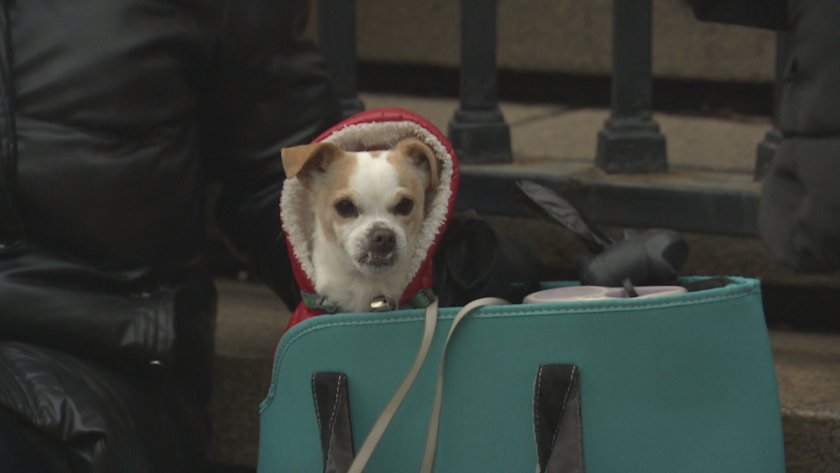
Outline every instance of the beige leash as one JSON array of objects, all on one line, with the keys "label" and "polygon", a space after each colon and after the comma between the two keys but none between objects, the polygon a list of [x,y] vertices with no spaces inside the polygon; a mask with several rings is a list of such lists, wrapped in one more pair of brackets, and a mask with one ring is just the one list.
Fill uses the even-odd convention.
[{"label": "beige leash", "polygon": [[[362,473],[366,465],[392,419],[416,379],[429,351],[434,336],[438,314],[438,302],[436,298],[426,309],[425,316],[424,333],[414,362],[406,376],[380,414],[355,458],[347,473]],[[476,309],[488,305],[509,304],[503,299],[489,297],[475,300],[467,304],[455,315],[445,342],[438,369],[435,396],[432,410],[429,421],[426,444],[420,469],[420,473],[431,473],[434,465],[442,400],[446,351],[455,330],[462,320]]]}]

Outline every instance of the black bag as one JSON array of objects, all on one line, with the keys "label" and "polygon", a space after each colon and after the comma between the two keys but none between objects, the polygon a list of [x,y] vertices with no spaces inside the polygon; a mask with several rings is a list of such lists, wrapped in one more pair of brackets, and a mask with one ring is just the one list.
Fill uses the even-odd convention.
[{"label": "black bag", "polygon": [[525,295],[538,290],[542,271],[540,263],[525,248],[478,217],[474,211],[452,219],[435,255],[434,263],[435,291],[442,307],[462,306],[470,301],[484,297],[497,297],[512,301],[521,301]]}]

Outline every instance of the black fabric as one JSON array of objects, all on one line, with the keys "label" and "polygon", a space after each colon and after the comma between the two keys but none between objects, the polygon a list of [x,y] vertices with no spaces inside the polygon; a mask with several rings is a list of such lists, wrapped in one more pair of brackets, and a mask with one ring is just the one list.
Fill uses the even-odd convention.
[{"label": "black fabric", "polygon": [[521,180],[516,182],[517,194],[524,203],[538,215],[550,222],[560,225],[570,231],[593,253],[598,253],[613,245],[615,241],[590,222],[577,208],[564,198],[549,188],[531,181]]},{"label": "black fabric", "polygon": [[840,46],[840,30],[837,25],[840,20],[840,3],[832,0],[790,0],[792,28],[784,37],[787,54],[781,79],[782,91],[778,125],[785,137],[801,137],[814,138],[837,137],[840,133],[840,116],[837,112],[836,104],[840,103],[840,58],[836,52]]},{"label": "black fabric", "polygon": [[0,342],[0,399],[1,411],[14,414],[19,432],[18,446],[37,452],[37,457],[50,466],[49,471],[83,473],[118,472],[150,472],[171,473],[202,470],[201,458],[209,432],[209,427],[194,394],[183,383],[150,376],[132,376],[62,352],[19,342]]},{"label": "black fabric", "polygon": [[0,256],[0,291],[3,303],[0,308],[1,340],[17,340],[57,348],[143,373],[158,371],[161,367],[187,380],[204,399],[210,394],[216,306],[216,291],[209,276],[197,275],[174,284],[133,290],[126,288],[121,280],[104,271],[98,271],[76,262],[65,261],[45,250],[32,248],[28,242],[21,242]]},{"label": "black fabric", "polygon": [[316,416],[321,440],[324,469],[324,473],[344,473],[349,470],[354,458],[354,453],[347,382],[347,377],[343,373],[331,372],[317,372],[313,374],[311,383]]},{"label": "black fabric", "polygon": [[626,279],[636,286],[676,284],[679,272],[687,259],[689,251],[688,245],[681,235],[671,230],[663,229],[653,229],[640,233],[630,232],[621,240],[594,257],[586,259],[582,266],[580,279],[581,284],[598,286],[621,287]]},{"label": "black fabric", "polygon": [[30,239],[106,268],[131,281],[151,280],[197,266],[204,241],[205,181],[210,176],[224,185],[219,210],[224,230],[244,255],[250,257],[256,272],[288,301],[294,302],[297,292],[287,283],[289,271],[283,245],[276,245],[280,234],[276,207],[284,172],[277,156],[282,147],[307,142],[342,116],[323,62],[312,44],[299,36],[307,4],[302,0],[230,2],[195,0],[185,2],[121,0],[87,0],[69,3],[55,0],[44,2],[12,2],[10,8],[18,152],[14,199]]},{"label": "black fabric", "polygon": [[832,0],[789,0],[791,29],[786,36],[787,57],[785,63],[778,125],[784,137],[764,180],[760,203],[758,227],[762,238],[776,258],[788,265],[801,270],[831,272],[840,271],[840,189],[837,185],[840,174],[840,114],[836,111],[840,99],[840,57],[836,52],[840,47],[840,2]]},{"label": "black fabric", "polygon": [[499,297],[512,302],[520,302],[526,295],[539,289],[541,267],[538,261],[521,245],[498,231],[492,226],[472,213],[453,217],[434,257],[435,290],[441,306],[462,306],[471,301],[483,297]]},{"label": "black fabric", "polygon": [[[4,0],[0,26],[0,326],[0,344],[20,342],[34,348],[6,353],[0,368],[18,370],[0,377],[0,404],[45,437],[29,436],[39,448],[49,439],[71,461],[69,472],[130,472],[193,471],[205,437],[190,427],[192,419],[160,415],[156,396],[167,390],[187,393],[184,411],[199,411],[210,395],[216,295],[204,263],[208,183],[222,189],[217,209],[221,230],[258,275],[292,306],[298,297],[282,238],[277,209],[283,178],[280,148],[307,142],[341,118],[340,107],[318,50],[302,36],[309,6],[305,0],[130,0],[28,1]],[[75,406],[54,411],[55,418],[43,423],[37,410],[23,408],[34,404]],[[19,393],[14,383],[22,379],[31,384]],[[98,419],[95,432],[88,431],[89,419]]]},{"label": "black fabric", "polygon": [[797,269],[816,271],[840,271],[840,194],[837,184],[840,174],[840,136],[832,138],[818,138],[791,137],[784,139],[777,152],[763,185],[759,210],[759,228],[764,241],[777,259]]},{"label": "black fabric", "polygon": [[0,408],[0,471],[20,473],[40,473],[51,470],[60,472],[60,467],[56,468],[50,465],[49,457],[45,457],[44,453],[39,451],[38,444],[30,440],[24,420],[8,409]]},{"label": "black fabric", "polygon": [[575,365],[567,364],[540,365],[535,383],[533,405],[535,437],[537,448],[539,473],[584,473],[583,454],[583,440],[582,436],[579,371]]},{"label": "black fabric", "polygon": [[689,0],[699,17],[707,20],[769,27],[784,31],[784,56],[780,81],[781,95],[777,123],[782,139],[764,179],[759,207],[758,228],[763,241],[778,260],[798,270],[825,272],[840,271],[840,207],[840,188],[835,184],[840,176],[840,116],[837,112],[837,105],[840,101],[840,56],[836,52],[840,47],[840,3],[835,0],[775,0],[767,2],[756,0]]},{"label": "black fabric", "polygon": [[13,105],[14,99],[12,95],[13,87],[10,64],[12,51],[11,46],[11,35],[9,25],[8,2],[4,0],[0,3],[0,245],[6,245],[23,237],[23,228],[12,201],[17,147],[15,132]]}]

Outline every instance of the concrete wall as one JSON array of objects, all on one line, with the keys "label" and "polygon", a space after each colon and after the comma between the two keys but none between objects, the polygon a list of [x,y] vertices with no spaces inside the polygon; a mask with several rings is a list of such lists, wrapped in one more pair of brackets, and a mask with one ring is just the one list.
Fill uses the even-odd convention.
[{"label": "concrete wall", "polygon": [[[500,67],[515,70],[578,74],[608,75],[611,69],[611,46],[612,0],[498,0],[498,62]],[[745,82],[772,82],[775,52],[775,32],[753,28],[706,23],[696,21],[684,0],[653,0],[654,13],[653,50],[654,74],[659,77]],[[358,29],[357,38],[360,60],[393,63],[405,63],[457,67],[460,53],[459,31],[460,17],[459,0],[357,0]]]}]

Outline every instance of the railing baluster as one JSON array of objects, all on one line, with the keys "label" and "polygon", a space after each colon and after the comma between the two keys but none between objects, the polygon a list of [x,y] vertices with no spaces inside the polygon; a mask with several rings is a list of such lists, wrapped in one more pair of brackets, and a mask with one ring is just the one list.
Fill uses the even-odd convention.
[{"label": "railing baluster", "polygon": [[754,180],[759,181],[764,178],[771,164],[783,137],[781,131],[778,129],[782,87],[784,77],[787,58],[788,46],[787,40],[788,34],[780,30],[776,36],[776,56],[773,111],[773,128],[767,133],[762,141],[758,144],[756,152],[756,160],[754,170]]},{"label": "railing baluster", "polygon": [[356,42],[356,0],[319,0],[318,6],[319,32],[321,46],[327,61],[328,69],[334,79],[335,86],[340,99],[344,116],[349,116],[364,110],[364,103],[357,97]]},{"label": "railing baluster", "polygon": [[667,171],[667,162],[665,138],[658,125],[651,117],[652,101],[652,9],[651,0],[613,0],[613,51],[612,112],[598,136],[596,164],[607,173],[639,173],[662,172]]},{"label": "railing baluster", "polygon": [[461,0],[461,52],[460,107],[455,113],[449,124],[448,135],[461,162],[468,163],[491,163],[508,162],[512,160],[511,149],[510,130],[499,108],[497,99],[496,38],[496,30],[497,4],[495,0]]}]

